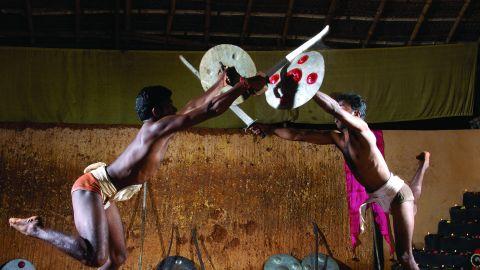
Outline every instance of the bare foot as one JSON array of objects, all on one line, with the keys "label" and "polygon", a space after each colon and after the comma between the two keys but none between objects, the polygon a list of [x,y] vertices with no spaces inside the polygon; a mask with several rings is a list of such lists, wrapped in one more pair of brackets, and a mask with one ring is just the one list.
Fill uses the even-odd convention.
[{"label": "bare foot", "polygon": [[416,159],[425,164],[424,165],[424,166],[429,167],[429,165],[430,153],[428,151],[424,151],[422,152],[418,155],[417,155]]},{"label": "bare foot", "polygon": [[10,218],[9,221],[10,226],[14,228],[21,233],[29,236],[35,233],[39,227],[42,227],[42,221],[40,217],[36,216],[31,216],[33,217],[23,219],[17,218]]}]

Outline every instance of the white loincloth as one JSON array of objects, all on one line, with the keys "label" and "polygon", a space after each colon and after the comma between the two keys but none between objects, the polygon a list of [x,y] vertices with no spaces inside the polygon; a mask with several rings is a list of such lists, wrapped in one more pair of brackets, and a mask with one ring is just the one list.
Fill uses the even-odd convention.
[{"label": "white loincloth", "polygon": [[142,186],[141,184],[133,185],[124,188],[118,191],[111,181],[111,180],[107,173],[106,168],[107,164],[102,162],[98,162],[88,166],[84,169],[84,173],[91,173],[98,182],[101,188],[102,200],[105,202],[104,209],[107,209],[110,205],[110,201],[124,201],[129,199],[138,192],[139,192]]},{"label": "white loincloth", "polygon": [[366,223],[365,219],[366,215],[366,210],[368,203],[375,202],[383,209],[385,213],[389,213],[392,201],[403,186],[405,182],[397,176],[391,173],[389,180],[381,187],[372,193],[368,193],[369,199],[362,204],[359,209],[360,213],[361,220],[360,224],[361,232],[362,234],[364,232]]}]

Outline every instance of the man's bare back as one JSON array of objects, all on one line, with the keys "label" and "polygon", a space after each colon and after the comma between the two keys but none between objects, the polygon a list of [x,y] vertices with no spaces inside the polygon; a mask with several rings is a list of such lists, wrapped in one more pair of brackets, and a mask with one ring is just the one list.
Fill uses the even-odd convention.
[{"label": "man's bare back", "polygon": [[150,134],[150,130],[153,123],[144,123],[135,138],[119,157],[109,165],[106,169],[108,173],[118,190],[130,185],[141,184],[153,177],[158,170],[168,148],[169,141],[173,134],[166,136],[156,138]]}]

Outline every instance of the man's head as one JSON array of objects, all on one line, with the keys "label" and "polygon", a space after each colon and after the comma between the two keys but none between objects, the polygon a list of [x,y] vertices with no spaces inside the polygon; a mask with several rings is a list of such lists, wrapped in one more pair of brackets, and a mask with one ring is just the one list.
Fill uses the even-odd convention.
[{"label": "man's head", "polygon": [[[334,99],[338,102],[341,108],[355,116],[359,117],[363,119],[366,117],[366,110],[367,108],[365,100],[359,95],[354,93],[337,93],[332,95]],[[343,129],[345,128],[339,120],[335,119],[336,124],[338,129]]]},{"label": "man's head", "polygon": [[143,88],[139,93],[136,98],[136,110],[137,114],[141,121],[149,120],[150,119],[157,120],[167,115],[174,114],[177,110],[172,103],[171,96],[172,92],[168,88],[158,85],[156,86],[148,86]]}]

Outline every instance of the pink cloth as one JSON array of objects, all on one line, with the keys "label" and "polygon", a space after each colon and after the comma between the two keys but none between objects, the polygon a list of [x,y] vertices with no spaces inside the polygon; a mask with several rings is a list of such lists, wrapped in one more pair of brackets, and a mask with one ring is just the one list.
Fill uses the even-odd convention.
[{"label": "pink cloth", "polygon": [[[348,166],[345,162],[344,167],[346,175],[346,187],[348,204],[350,221],[350,230],[351,244],[354,250],[360,243],[359,239],[361,218],[359,212],[359,208],[368,198],[365,188],[358,182]],[[394,248],[390,238],[390,230],[388,214],[386,214],[380,206],[375,203],[368,205],[372,207],[375,222],[377,223],[383,237],[390,247],[390,253],[393,254]],[[384,156],[384,147],[383,132],[380,130],[371,131],[375,134],[377,141],[377,146],[382,154]]]}]

